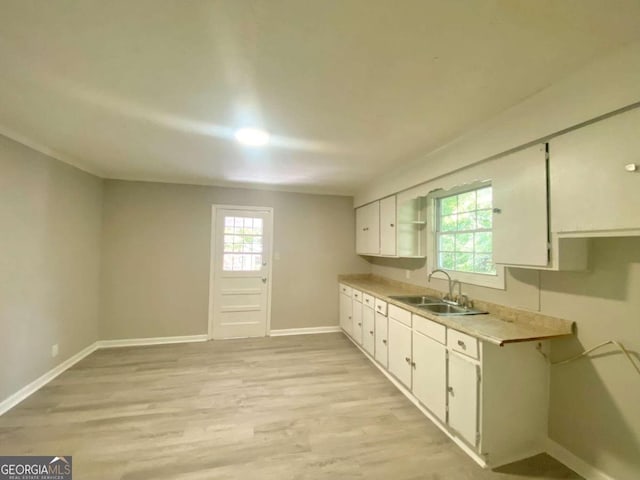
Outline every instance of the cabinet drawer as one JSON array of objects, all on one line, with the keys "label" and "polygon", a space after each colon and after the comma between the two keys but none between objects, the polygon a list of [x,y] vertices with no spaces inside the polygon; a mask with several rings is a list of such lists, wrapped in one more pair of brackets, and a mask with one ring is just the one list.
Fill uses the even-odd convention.
[{"label": "cabinet drawer", "polygon": [[478,343],[477,339],[458,331],[452,329],[448,329],[447,336],[447,346],[451,349],[478,360]]},{"label": "cabinet drawer", "polygon": [[362,302],[362,297],[363,293],[361,291],[354,289],[352,289],[352,298],[358,302]]},{"label": "cabinet drawer", "polygon": [[370,307],[370,308],[374,308],[375,299],[376,298],[371,295],[365,293],[364,292],[362,297],[363,299],[363,304]]},{"label": "cabinet drawer", "polygon": [[348,286],[341,284],[339,286],[340,293],[344,294],[349,297],[353,296],[352,295],[352,288]]},{"label": "cabinet drawer", "polygon": [[377,298],[375,300],[375,311],[385,316],[387,315],[387,302],[381,300]]},{"label": "cabinet drawer", "polygon": [[446,344],[446,327],[443,325],[430,320],[420,316],[414,314],[412,317],[413,321],[413,328],[417,331],[443,344]]},{"label": "cabinet drawer", "polygon": [[389,317],[390,317],[410,327],[412,326],[411,317],[411,313],[398,307],[394,305],[389,305]]}]

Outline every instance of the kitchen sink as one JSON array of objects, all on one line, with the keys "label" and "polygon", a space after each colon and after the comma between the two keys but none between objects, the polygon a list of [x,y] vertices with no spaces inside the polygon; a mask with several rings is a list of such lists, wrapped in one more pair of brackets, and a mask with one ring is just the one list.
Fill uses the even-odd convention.
[{"label": "kitchen sink", "polygon": [[438,304],[443,303],[441,299],[436,297],[424,296],[389,296],[393,299],[412,306],[418,306],[432,304]]},{"label": "kitchen sink", "polygon": [[474,315],[485,314],[489,312],[486,312],[477,310],[463,307],[446,303],[442,302],[444,303],[419,305],[418,308],[425,310],[436,315]]},{"label": "kitchen sink", "polygon": [[468,315],[473,315],[486,314],[487,312],[482,311],[469,308],[465,308],[460,306],[445,302],[437,297],[423,296],[391,296],[391,298],[411,306],[416,307],[430,313],[441,316]]}]

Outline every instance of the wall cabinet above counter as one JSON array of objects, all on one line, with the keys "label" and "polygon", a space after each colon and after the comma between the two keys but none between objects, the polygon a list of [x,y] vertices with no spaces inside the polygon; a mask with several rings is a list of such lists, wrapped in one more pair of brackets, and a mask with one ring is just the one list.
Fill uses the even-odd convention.
[{"label": "wall cabinet above counter", "polygon": [[[640,108],[635,108],[553,137],[547,142],[527,147],[483,161],[357,209],[356,252],[363,255],[395,257],[427,257],[430,269],[441,268],[455,272],[475,272],[474,267],[458,269],[458,262],[451,268],[443,266],[455,256],[474,258],[471,263],[482,272],[484,257],[489,253],[496,268],[513,267],[534,269],[579,271],[587,269],[588,237],[640,235],[640,134]],[[489,225],[458,226],[454,234],[457,243],[459,234],[482,236],[482,244],[452,245],[451,232],[442,227],[437,200],[491,186],[492,196]],[[471,208],[471,214],[482,213],[479,206]],[[465,222],[470,214],[464,209]],[[440,245],[441,240],[447,242],[446,248]],[[486,247],[488,237],[491,250]]]},{"label": "wall cabinet above counter", "polygon": [[550,140],[551,159],[550,166],[550,195],[552,210],[551,230],[564,237],[573,236],[619,236],[640,235],[640,107],[556,137]]},{"label": "wall cabinet above counter", "polygon": [[404,200],[400,197],[393,195],[360,207],[356,209],[356,254],[370,256],[399,257],[412,258],[425,256],[422,245],[423,233],[425,224],[423,206],[422,202],[418,199],[410,199]]}]

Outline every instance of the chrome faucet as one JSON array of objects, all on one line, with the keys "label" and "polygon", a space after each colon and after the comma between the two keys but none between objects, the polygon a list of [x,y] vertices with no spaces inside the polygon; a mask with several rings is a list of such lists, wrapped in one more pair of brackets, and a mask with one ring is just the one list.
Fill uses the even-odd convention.
[{"label": "chrome faucet", "polygon": [[434,273],[440,272],[447,276],[448,282],[448,289],[449,291],[448,296],[449,297],[445,296],[445,300],[453,301],[453,283],[451,278],[449,274],[445,270],[439,269],[434,269],[428,276],[428,281],[430,282],[432,277]]},{"label": "chrome faucet", "polygon": [[471,302],[468,296],[462,293],[462,283],[461,281],[456,279],[457,280],[453,280],[452,285],[453,289],[455,284],[459,285],[458,286],[458,294],[456,298],[456,303],[461,306],[465,308],[470,308],[471,306]]}]

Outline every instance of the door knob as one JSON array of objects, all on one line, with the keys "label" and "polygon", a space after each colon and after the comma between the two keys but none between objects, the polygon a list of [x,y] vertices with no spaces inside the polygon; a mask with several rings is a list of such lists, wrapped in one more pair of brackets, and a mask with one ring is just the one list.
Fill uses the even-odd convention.
[{"label": "door knob", "polygon": [[387,345],[385,344],[387,344],[387,340],[385,339],[382,340],[383,344]]},{"label": "door knob", "polygon": [[502,213],[502,210],[499,208],[493,208],[493,210],[492,210],[494,214],[498,214]]},{"label": "door knob", "polygon": [[405,361],[409,364],[411,363],[411,359],[409,357],[405,357]]},{"label": "door knob", "polygon": [[453,387],[449,386],[447,389],[450,395],[453,396],[454,396],[454,394]]},{"label": "door knob", "polygon": [[267,278],[265,277],[264,277],[261,279],[263,283],[266,283],[267,282]]}]

